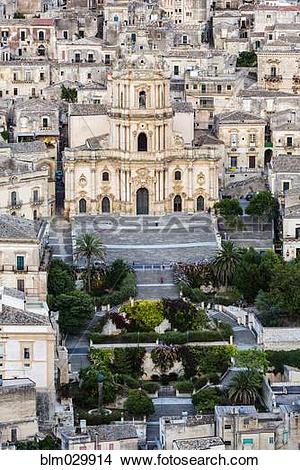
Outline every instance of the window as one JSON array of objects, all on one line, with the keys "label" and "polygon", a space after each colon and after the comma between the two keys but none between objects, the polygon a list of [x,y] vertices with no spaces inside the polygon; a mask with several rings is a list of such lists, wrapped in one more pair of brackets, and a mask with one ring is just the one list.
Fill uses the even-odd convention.
[{"label": "window", "polygon": [[173,68],[174,72],[174,75],[177,76],[179,75],[179,66],[178,65],[174,65],[174,70]]},{"label": "window", "polygon": [[102,181],[109,181],[109,173],[106,171],[102,173]]},{"label": "window", "polygon": [[136,41],[136,33],[131,33],[131,40],[134,44]]},{"label": "window", "polygon": [[21,41],[25,41],[26,37],[26,31],[21,31],[20,33],[20,37]]},{"label": "window", "polygon": [[139,91],[139,108],[141,109],[145,109],[146,107],[146,95],[145,91],[141,91],[140,93]]},{"label": "window", "polygon": [[253,445],[253,439],[251,438],[245,438],[247,439],[243,439],[243,445]]},{"label": "window", "polygon": [[182,210],[182,199],[180,195],[176,195],[174,199],[174,212],[181,212]]},{"label": "window", "polygon": [[256,134],[254,133],[250,133],[249,136],[249,142],[250,146],[255,146],[256,144]]},{"label": "window", "polygon": [[45,35],[44,31],[39,31],[38,36],[39,41],[44,41],[45,39]]},{"label": "window", "polygon": [[287,147],[292,147],[293,145],[293,137],[287,137],[286,142]]},{"label": "window", "polygon": [[202,93],[206,93],[206,84],[201,84],[201,91]]},{"label": "window", "polygon": [[18,429],[15,428],[11,429],[11,440],[12,442],[16,442],[17,440],[17,430]]},{"label": "window", "polygon": [[45,56],[46,54],[46,50],[44,46],[42,45],[40,45],[37,50],[37,54],[40,56]]},{"label": "window", "polygon": [[271,34],[269,34],[268,37],[269,40],[272,40],[273,39],[273,35]]},{"label": "window", "polygon": [[13,91],[14,96],[17,96],[18,94],[18,89],[16,88],[14,88]]},{"label": "window", "polygon": [[289,190],[290,186],[290,182],[286,181],[284,181],[283,184],[283,190],[284,192]]},{"label": "window", "polygon": [[277,73],[277,71],[276,67],[272,66],[271,69],[271,77],[276,77]]},{"label": "window", "polygon": [[230,136],[230,143],[232,147],[238,146],[237,145],[237,133],[232,133]]},{"label": "window", "polygon": [[68,31],[63,31],[63,39],[66,39],[67,41],[68,37]]},{"label": "window", "polygon": [[45,79],[45,73],[44,72],[40,72],[40,81],[44,81]]},{"label": "window", "polygon": [[84,38],[84,30],[79,30],[78,34],[79,38]]},{"label": "window", "polygon": [[196,90],[197,90],[197,84],[193,84],[193,89]]},{"label": "window", "polygon": [[111,58],[109,54],[105,54],[105,65],[110,65],[111,63]]},{"label": "window", "polygon": [[226,424],[228,425],[225,425],[225,429],[230,430],[231,429],[231,425],[230,424]]},{"label": "window", "polygon": [[231,168],[237,168],[237,158],[236,156],[232,156],[231,158],[231,162],[230,164]]},{"label": "window", "polygon": [[88,62],[94,62],[94,56],[91,52],[89,55],[88,53]]},{"label": "window", "polygon": [[87,74],[87,79],[91,79],[92,78],[92,74],[90,73]]},{"label": "window", "polygon": [[38,213],[36,209],[34,209],[33,212],[33,220],[37,220],[38,218]]},{"label": "window", "polygon": [[178,181],[182,180],[181,179],[181,171],[177,170],[176,172],[175,170],[175,174],[174,177],[175,175],[175,180]]},{"label": "window", "polygon": [[111,443],[109,445],[109,450],[113,450],[114,449],[114,445],[115,444]]},{"label": "window", "polygon": [[222,85],[217,85],[217,93],[221,93],[222,91]]},{"label": "window", "polygon": [[48,118],[46,117],[42,119],[42,127],[44,128],[48,128]]},{"label": "window", "polygon": [[36,96],[36,89],[34,88],[31,89],[31,94],[33,97]]},{"label": "window", "polygon": [[4,358],[4,344],[2,343],[0,343],[0,359],[1,363]]},{"label": "window", "polygon": [[13,206],[13,207],[17,205],[17,195],[16,191],[12,191],[11,194],[11,206]]},{"label": "window", "polygon": [[300,227],[297,227],[295,230],[295,238],[298,239],[300,238]]},{"label": "window", "polygon": [[25,265],[25,260],[24,256],[17,256],[16,258],[17,270],[20,271],[24,271]]},{"label": "window", "polygon": [[270,444],[274,444],[274,437],[273,436],[268,438],[268,443]]},{"label": "window", "polygon": [[74,55],[75,59],[75,62],[79,63],[80,61],[81,63],[81,57],[80,53],[75,53],[75,57]]},{"label": "window", "polygon": [[255,155],[250,155],[249,158],[249,167],[250,169],[254,169],[256,166],[256,159]]},{"label": "window", "polygon": [[118,22],[119,20],[118,16],[116,14],[114,17],[114,22]]},{"label": "window", "polygon": [[31,356],[30,352],[30,348],[29,347],[25,347],[23,350],[23,359],[28,360],[30,360]]},{"label": "window", "polygon": [[183,35],[182,38],[182,44],[188,44],[188,36],[187,35]]},{"label": "window", "polygon": [[145,133],[143,132],[141,132],[138,137],[138,151],[141,152],[146,152],[148,149],[147,141],[147,137]]},{"label": "window", "polygon": [[38,202],[39,200],[39,190],[34,190],[33,193],[33,200],[34,202]]},{"label": "window", "polygon": [[231,85],[227,85],[226,89],[228,90],[226,91],[230,91],[232,89]]},{"label": "window", "polygon": [[224,441],[225,446],[231,446],[231,441]]}]

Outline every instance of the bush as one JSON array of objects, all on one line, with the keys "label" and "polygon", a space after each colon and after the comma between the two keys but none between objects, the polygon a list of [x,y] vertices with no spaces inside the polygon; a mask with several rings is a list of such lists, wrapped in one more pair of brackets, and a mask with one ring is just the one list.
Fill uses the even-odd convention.
[{"label": "bush", "polygon": [[107,414],[103,412],[100,412],[96,414],[90,414],[85,411],[81,409],[77,409],[77,416],[76,416],[79,422],[80,419],[85,419],[88,426],[93,426],[107,424],[109,424],[114,421],[120,421],[121,419],[121,410],[117,409],[113,410],[111,414]]},{"label": "bush", "polygon": [[179,393],[192,393],[194,387],[192,382],[188,380],[183,380],[185,381],[180,381],[176,383],[176,389],[177,389]]},{"label": "bush", "polygon": [[55,259],[50,262],[48,273],[48,294],[49,294],[55,297],[61,294],[68,293],[75,290],[75,284],[76,276],[74,270],[70,266],[59,259]]},{"label": "bush", "polygon": [[96,306],[107,305],[116,306],[121,304],[127,301],[130,297],[134,298],[137,293],[136,282],[136,278],[134,272],[128,271],[127,267],[127,271],[121,282],[117,284],[118,290],[113,291],[113,292],[101,295],[95,298]]},{"label": "bush", "polygon": [[158,382],[148,381],[144,381],[142,387],[146,392],[150,394],[154,394],[158,391],[160,387],[160,383]]},{"label": "bush", "polygon": [[161,301],[147,300],[134,301],[134,305],[127,304],[122,307],[121,311],[125,313],[128,319],[130,320],[132,328],[136,331],[152,331],[156,327],[162,322],[164,318],[163,311],[163,305]]},{"label": "bush", "polygon": [[237,59],[236,66],[239,67],[257,67],[257,55],[255,51],[253,50],[249,51],[241,51]]},{"label": "bush", "polygon": [[165,318],[167,318],[171,324],[172,328],[184,332],[190,329],[196,329],[205,327],[208,321],[206,313],[202,310],[198,309],[192,304],[181,299],[163,299],[163,305]]},{"label": "bush", "polygon": [[130,344],[139,343],[155,343],[159,335],[155,332],[132,332],[128,333],[123,333],[119,335],[104,335],[97,333],[92,333],[90,336],[90,340],[95,344],[107,344],[132,343]]},{"label": "bush", "polygon": [[185,377],[189,378],[197,375],[200,376],[218,373],[219,374],[223,374],[231,364],[231,357],[235,355],[236,351],[235,346],[226,345],[222,346],[181,346],[179,352],[185,372]]},{"label": "bush", "polygon": [[215,388],[207,388],[197,392],[197,393],[192,396],[192,401],[197,410],[197,412],[205,414],[206,413],[214,413],[215,406],[219,405],[224,404],[225,400],[223,394],[219,389]]},{"label": "bush", "polygon": [[155,409],[152,401],[143,390],[130,390],[128,397],[124,403],[124,407],[130,416],[139,417],[148,416],[154,413]]},{"label": "bush", "polygon": [[293,367],[300,368],[300,349],[296,350],[286,351],[266,351],[266,357],[270,364],[270,366],[274,368],[274,373],[283,373],[284,368],[283,367],[284,365],[288,365]]}]

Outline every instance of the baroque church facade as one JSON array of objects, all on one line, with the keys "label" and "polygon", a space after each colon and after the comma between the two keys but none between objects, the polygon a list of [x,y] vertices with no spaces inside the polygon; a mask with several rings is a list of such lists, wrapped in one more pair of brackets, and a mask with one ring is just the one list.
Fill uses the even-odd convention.
[{"label": "baroque church facade", "polygon": [[146,54],[129,56],[120,60],[108,79],[109,104],[107,108],[106,125],[98,134],[86,140],[84,145],[65,149],[63,160],[65,179],[65,213],[67,217],[86,214],[94,215],[111,213],[133,215],[161,215],[174,212],[185,212],[192,213],[209,209],[218,198],[218,184],[219,164],[222,154],[219,145],[204,138],[194,138],[194,110],[185,102],[171,103],[170,90],[170,77],[166,64],[162,60]]}]

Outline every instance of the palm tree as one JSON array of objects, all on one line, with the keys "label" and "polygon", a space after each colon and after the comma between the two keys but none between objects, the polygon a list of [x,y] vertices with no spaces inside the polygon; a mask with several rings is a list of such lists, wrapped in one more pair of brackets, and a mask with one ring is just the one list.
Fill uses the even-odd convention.
[{"label": "palm tree", "polygon": [[213,268],[216,276],[221,285],[227,287],[231,284],[235,270],[241,258],[241,251],[237,246],[236,248],[232,241],[224,241],[221,248],[218,252],[216,257],[213,262]]},{"label": "palm tree", "polygon": [[98,236],[94,234],[86,233],[79,237],[76,241],[75,257],[78,261],[81,258],[85,258],[87,274],[87,279],[88,291],[90,294],[91,288],[91,279],[92,263],[93,259],[105,260],[105,249],[103,244],[101,240]]},{"label": "palm tree", "polygon": [[228,394],[229,399],[235,404],[255,404],[256,400],[260,397],[260,390],[262,382],[261,375],[255,371],[247,369],[240,372],[234,376],[229,385]]}]

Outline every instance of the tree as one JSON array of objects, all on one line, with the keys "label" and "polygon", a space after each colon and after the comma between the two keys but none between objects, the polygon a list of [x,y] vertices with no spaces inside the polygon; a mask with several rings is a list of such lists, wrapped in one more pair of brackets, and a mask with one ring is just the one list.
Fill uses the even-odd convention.
[{"label": "tree", "polygon": [[161,301],[147,300],[142,300],[140,301],[135,301],[133,305],[127,304],[122,307],[121,311],[125,313],[127,317],[130,322],[130,328],[136,331],[152,331],[156,327],[162,322],[164,318],[163,311],[163,305]]},{"label": "tree", "polygon": [[214,208],[217,214],[221,216],[225,219],[226,224],[231,228],[235,228],[239,229],[242,228],[243,224],[241,217],[243,214],[243,210],[240,205],[239,201],[236,199],[223,199],[215,203]]},{"label": "tree", "polygon": [[247,302],[252,303],[254,302],[260,290],[269,291],[271,281],[274,275],[276,266],[280,266],[282,263],[282,259],[271,250],[265,253],[259,253],[251,246],[248,250],[243,250],[241,258],[234,275],[233,284]]},{"label": "tree", "polygon": [[268,361],[266,352],[261,350],[253,349],[246,350],[241,350],[237,351],[235,358],[237,367],[246,368],[256,371],[263,372],[263,373],[267,372],[269,365],[269,361]]},{"label": "tree", "polygon": [[298,316],[300,311],[300,291],[299,287],[300,283],[300,262],[296,260],[288,263],[281,264],[276,266],[274,274],[270,283],[270,292],[269,297],[272,301],[273,305],[278,307],[287,314],[293,316]]},{"label": "tree", "polygon": [[275,218],[278,214],[278,202],[269,191],[262,191],[254,195],[246,209],[246,213],[253,216],[264,217],[271,219]]},{"label": "tree", "polygon": [[131,416],[138,417],[148,416],[154,413],[155,409],[152,401],[143,390],[130,390],[129,395],[124,404],[124,408]]},{"label": "tree", "polygon": [[151,351],[151,358],[156,368],[157,368],[163,373],[165,373],[173,367],[175,362],[179,359],[178,348],[175,346],[167,345],[163,345],[155,348]]},{"label": "tree", "polygon": [[70,266],[59,259],[53,259],[50,264],[48,274],[48,294],[55,296],[75,290],[75,280],[76,278],[75,273],[71,266]]},{"label": "tree", "polygon": [[204,347],[198,346],[182,346],[179,350],[179,356],[183,364],[185,376],[188,378],[195,376],[205,376],[218,373],[219,374],[223,374],[231,364],[231,359],[236,353],[236,349],[234,346],[227,345],[223,346],[208,346]]},{"label": "tree", "polygon": [[229,399],[235,404],[251,405],[255,404],[257,400],[260,396],[260,391],[262,383],[262,375],[252,370],[246,370],[240,372],[233,377],[229,385],[228,394]]},{"label": "tree", "polygon": [[215,272],[216,276],[219,281],[221,285],[227,287],[232,284],[233,277],[241,258],[241,251],[237,246],[236,248],[232,241],[226,241],[222,243],[222,248],[218,252],[216,257],[213,262]]},{"label": "tree", "polygon": [[176,329],[183,332],[190,330],[203,329],[207,325],[208,319],[206,314],[204,310],[199,309],[195,306],[189,302],[187,302],[182,299],[162,299],[165,317],[167,318],[171,324],[172,329]]},{"label": "tree", "polygon": [[92,317],[94,310],[94,304],[92,299],[87,293],[76,290],[66,294],[61,294],[55,298],[55,305],[59,312],[59,325],[62,333],[68,334],[66,333],[74,334],[79,333],[86,324]]},{"label": "tree", "polygon": [[105,291],[111,292],[117,288],[123,281],[130,270],[128,265],[121,259],[116,259],[108,269],[106,272],[105,276],[104,285],[103,287]]},{"label": "tree", "polygon": [[66,87],[63,85],[61,87],[61,99],[71,103],[73,103],[77,102],[77,92],[76,88],[72,88]]},{"label": "tree", "polygon": [[76,240],[76,248],[74,253],[77,260],[84,258],[86,263],[87,277],[87,282],[88,292],[91,293],[91,279],[92,261],[96,259],[101,260],[105,260],[105,249],[103,244],[101,240],[98,236],[94,234],[87,233],[84,234]]},{"label": "tree", "polygon": [[192,396],[192,401],[197,410],[198,413],[209,414],[214,413],[215,407],[219,405],[224,404],[225,398],[220,390],[216,388],[207,388],[199,391]]},{"label": "tree", "polygon": [[239,57],[238,55],[236,66],[239,67],[257,67],[257,55],[254,50],[250,50],[252,51],[244,51],[240,52]]}]

